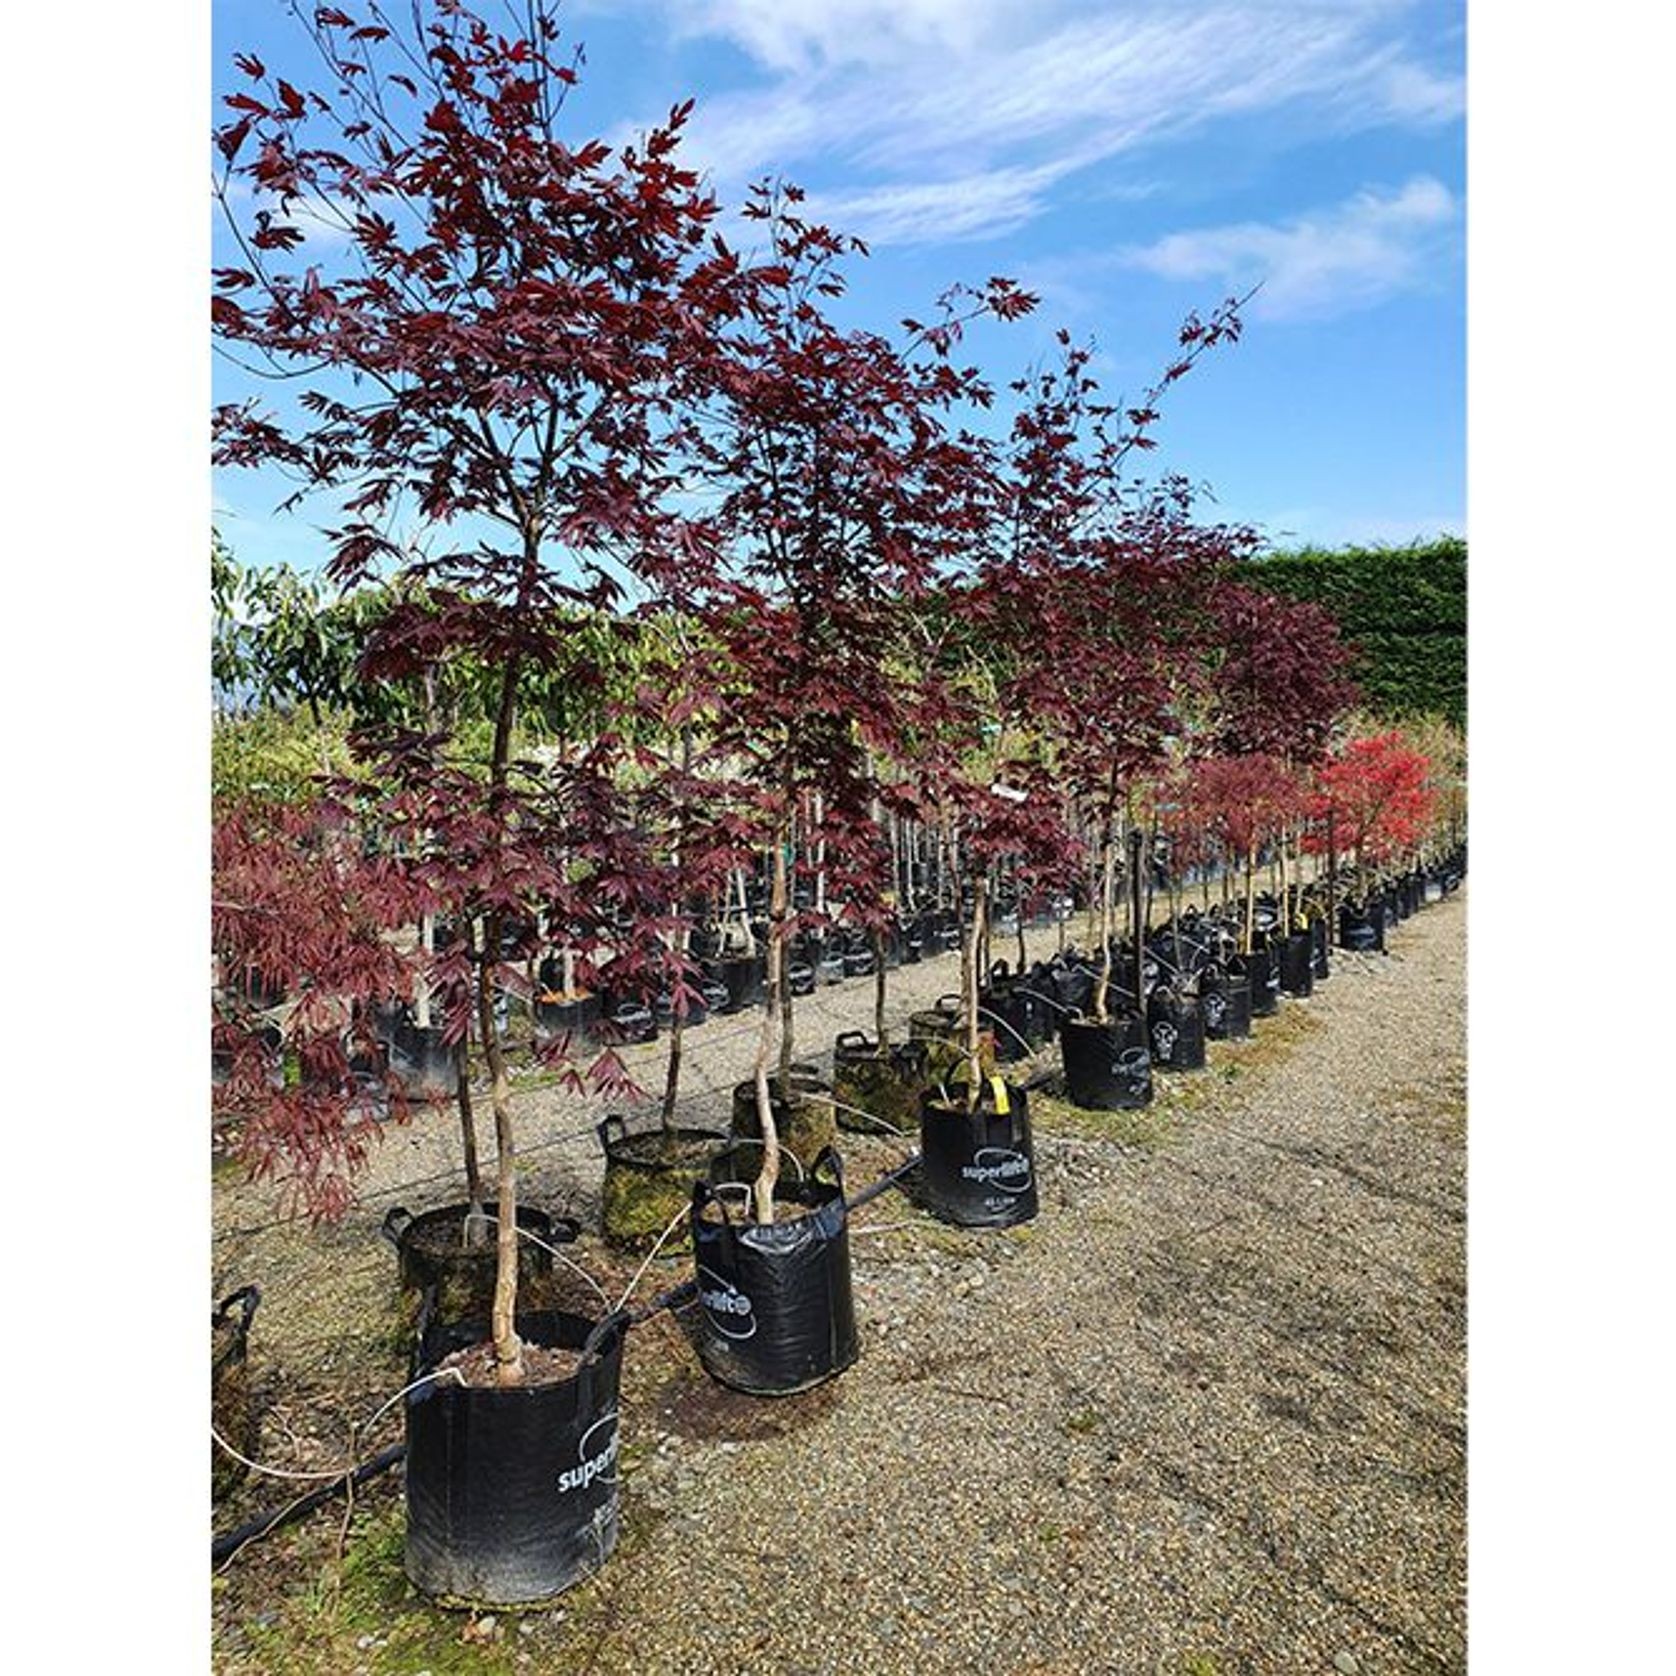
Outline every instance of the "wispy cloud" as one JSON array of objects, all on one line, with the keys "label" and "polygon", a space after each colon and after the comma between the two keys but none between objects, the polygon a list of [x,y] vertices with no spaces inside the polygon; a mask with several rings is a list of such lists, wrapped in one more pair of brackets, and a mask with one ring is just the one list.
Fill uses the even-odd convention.
[{"label": "wispy cloud", "polygon": [[910,206],[958,203],[955,237],[981,234],[983,205],[993,208],[989,232],[1004,231],[1048,207],[1047,187],[1076,173],[1229,118],[1290,108],[1316,107],[1333,127],[1437,123],[1460,113],[1461,81],[1416,57],[1402,33],[1413,0],[1144,0],[1115,9],[1107,0],[640,0],[661,10],[675,35],[725,39],[750,57],[765,79],[702,103],[690,131],[692,154],[727,192],[766,172],[849,174],[838,197],[875,216],[874,237],[891,240],[927,237]]},{"label": "wispy cloud", "polygon": [[1436,261],[1458,248],[1462,206],[1452,193],[1435,178],[1420,176],[1393,192],[1364,190],[1342,204],[1277,225],[1246,223],[1175,233],[1119,256],[1119,262],[1174,280],[1215,280],[1237,291],[1261,281],[1263,289],[1250,312],[1273,319],[1317,318],[1367,306],[1424,282]]}]

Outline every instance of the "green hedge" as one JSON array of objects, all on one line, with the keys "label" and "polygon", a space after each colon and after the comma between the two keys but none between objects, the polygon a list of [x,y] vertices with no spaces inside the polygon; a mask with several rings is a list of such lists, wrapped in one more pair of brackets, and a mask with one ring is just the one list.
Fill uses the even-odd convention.
[{"label": "green hedge", "polygon": [[1467,547],[1464,539],[1445,537],[1424,545],[1398,548],[1307,549],[1258,557],[1243,569],[1242,580],[1292,598],[1320,603],[1334,615],[1357,655],[1354,670],[1369,709],[1391,721],[1425,714],[1441,715],[1464,728],[1466,715]]}]

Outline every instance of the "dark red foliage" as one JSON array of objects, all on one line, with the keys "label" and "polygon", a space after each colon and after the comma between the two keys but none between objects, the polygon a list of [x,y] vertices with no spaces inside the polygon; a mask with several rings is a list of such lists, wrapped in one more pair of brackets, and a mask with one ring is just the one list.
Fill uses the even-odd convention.
[{"label": "dark red foliage", "polygon": [[1214,633],[1221,654],[1217,677],[1216,747],[1225,754],[1267,753],[1305,764],[1319,759],[1328,746],[1333,725],[1355,700],[1357,692],[1347,673],[1349,652],[1340,640],[1336,622],[1323,608],[1308,602],[1291,602],[1227,579],[1214,595]]}]

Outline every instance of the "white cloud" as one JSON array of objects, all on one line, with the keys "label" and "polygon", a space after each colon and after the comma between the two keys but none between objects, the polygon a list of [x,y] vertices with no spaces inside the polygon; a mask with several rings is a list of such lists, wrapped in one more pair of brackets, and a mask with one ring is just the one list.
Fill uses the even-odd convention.
[{"label": "white cloud", "polygon": [[1176,233],[1122,255],[1121,262],[1173,280],[1211,280],[1241,291],[1260,281],[1264,288],[1250,312],[1273,319],[1319,317],[1369,305],[1425,281],[1435,261],[1451,255],[1458,246],[1461,206],[1448,189],[1435,178],[1420,176],[1393,193],[1365,190],[1342,204],[1278,225],[1247,223]]},{"label": "white cloud", "polygon": [[[768,80],[700,103],[689,132],[691,155],[727,194],[765,173],[796,175],[807,164],[850,166],[861,178],[840,196],[871,210],[885,239],[923,236],[905,206],[959,199],[975,219],[956,218],[968,237],[980,234],[979,205],[993,204],[997,233],[1040,211],[1051,181],[1233,115],[1309,105],[1334,129],[1389,122],[1430,124],[1459,114],[1461,85],[1415,59],[1400,37],[1412,0],[1136,0],[1119,8],[1101,0],[646,0],[679,36],[725,38],[755,60]],[[975,184],[985,171],[998,177],[987,192]]]}]

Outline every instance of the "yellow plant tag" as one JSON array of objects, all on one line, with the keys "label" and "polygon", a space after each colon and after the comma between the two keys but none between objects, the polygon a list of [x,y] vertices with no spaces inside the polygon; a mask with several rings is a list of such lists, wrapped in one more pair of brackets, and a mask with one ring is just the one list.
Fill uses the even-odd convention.
[{"label": "yellow plant tag", "polygon": [[991,1076],[990,1081],[996,1115],[1009,1115],[1010,1107],[1007,1086],[1003,1077],[998,1074]]}]

